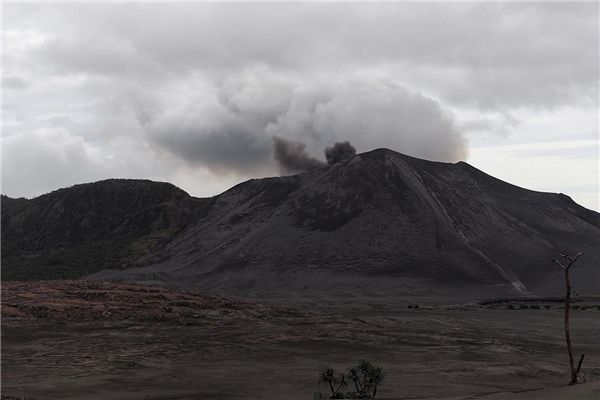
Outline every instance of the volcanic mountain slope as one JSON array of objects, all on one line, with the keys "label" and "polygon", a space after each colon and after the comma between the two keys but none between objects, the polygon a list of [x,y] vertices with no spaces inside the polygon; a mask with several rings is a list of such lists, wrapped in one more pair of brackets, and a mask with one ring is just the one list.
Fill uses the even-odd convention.
[{"label": "volcanic mountain slope", "polygon": [[344,296],[362,295],[387,296],[427,283],[450,287],[461,283],[468,288],[491,287],[521,293],[563,290],[563,274],[550,260],[559,252],[580,251],[586,253],[572,269],[572,284],[581,292],[599,292],[600,215],[578,205],[565,195],[534,192],[502,182],[464,163],[449,164],[419,160],[384,148],[355,156],[333,166],[299,175],[247,181],[212,199],[205,215],[192,227],[174,238],[156,257],[167,261],[146,267],[117,271],[103,271],[91,277],[186,286],[219,293],[258,296],[309,296],[321,293]]},{"label": "volcanic mountain slope", "polygon": [[200,216],[208,200],[194,198],[171,184],[140,180],[122,180],[114,179],[62,189],[31,199],[2,197],[2,280],[74,279],[105,268],[122,268],[150,261],[140,259],[166,242]]}]

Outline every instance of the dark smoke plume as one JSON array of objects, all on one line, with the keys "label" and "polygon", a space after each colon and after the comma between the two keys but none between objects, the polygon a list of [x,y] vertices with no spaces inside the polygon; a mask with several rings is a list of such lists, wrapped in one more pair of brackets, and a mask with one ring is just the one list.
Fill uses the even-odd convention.
[{"label": "dark smoke plume", "polygon": [[290,140],[277,136],[273,136],[272,140],[272,144],[274,151],[274,157],[281,169],[285,173],[298,173],[320,168],[325,167],[327,164],[309,155],[306,150],[306,145],[302,142]]},{"label": "dark smoke plume", "polygon": [[356,148],[351,145],[347,140],[343,142],[337,142],[332,146],[328,147],[324,150],[325,156],[327,160],[327,164],[332,165],[343,160],[353,156],[356,154]]}]

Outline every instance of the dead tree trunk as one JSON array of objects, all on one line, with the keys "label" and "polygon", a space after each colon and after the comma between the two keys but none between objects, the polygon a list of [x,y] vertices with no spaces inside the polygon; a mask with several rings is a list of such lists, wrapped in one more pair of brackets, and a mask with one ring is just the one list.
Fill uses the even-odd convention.
[{"label": "dead tree trunk", "polygon": [[570,267],[583,253],[579,252],[573,259],[567,254],[559,254],[560,256],[569,260],[569,264],[565,267],[558,259],[553,259],[565,272],[566,289],[565,304],[565,315],[564,319],[565,333],[569,357],[571,377],[570,385],[581,383],[578,376],[584,357],[583,353],[576,368],[575,369],[573,358],[572,347],[570,338],[569,319],[570,299],[571,289],[568,271]]}]

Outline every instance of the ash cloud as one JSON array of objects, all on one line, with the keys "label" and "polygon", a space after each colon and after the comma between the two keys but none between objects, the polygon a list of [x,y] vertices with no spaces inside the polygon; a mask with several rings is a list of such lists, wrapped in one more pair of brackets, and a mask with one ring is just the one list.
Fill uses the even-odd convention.
[{"label": "ash cloud", "polygon": [[277,136],[273,136],[272,141],[274,156],[282,173],[299,173],[319,168],[325,167],[327,164],[322,161],[310,156],[306,149],[306,144],[299,141],[290,140]]},{"label": "ash cloud", "polygon": [[341,142],[336,142],[333,146],[327,147],[324,151],[326,159],[328,164],[331,165],[344,160],[351,157],[356,154],[356,148],[351,145],[349,141],[345,141]]},{"label": "ash cloud", "polygon": [[[140,101],[137,114],[153,116],[140,127],[151,142],[190,164],[200,166],[216,174],[243,177],[269,176],[276,170],[285,174],[302,172],[335,163],[360,151],[383,147],[416,157],[445,162],[454,162],[467,159],[467,141],[456,127],[451,113],[441,107],[438,102],[419,93],[413,93],[389,78],[372,78],[341,74],[334,79],[310,76],[300,77],[274,71],[264,65],[228,76],[223,82],[214,83],[201,78],[184,82],[169,89],[178,100],[175,104],[161,99]],[[327,162],[321,160],[324,149]]]},{"label": "ash cloud", "polygon": [[283,173],[299,173],[325,167],[342,161],[356,154],[356,148],[351,145],[349,141],[337,142],[332,146],[327,146],[324,152],[327,162],[324,162],[310,155],[307,150],[307,145],[301,141],[291,140],[276,135],[272,137],[272,146],[275,159],[278,165],[279,170]]},{"label": "ash cloud", "polygon": [[311,82],[302,82],[296,90],[292,92],[289,107],[286,112],[278,114],[275,122],[269,124],[265,131],[270,134],[301,141],[307,145],[307,152],[313,156],[320,155],[326,146],[344,139],[350,141],[358,151],[367,151],[378,147],[388,148],[412,156],[435,161],[454,162],[464,160],[468,157],[467,140],[457,128],[452,113],[441,106],[439,102],[418,93],[411,92],[388,77],[367,78],[340,75],[335,79]]}]

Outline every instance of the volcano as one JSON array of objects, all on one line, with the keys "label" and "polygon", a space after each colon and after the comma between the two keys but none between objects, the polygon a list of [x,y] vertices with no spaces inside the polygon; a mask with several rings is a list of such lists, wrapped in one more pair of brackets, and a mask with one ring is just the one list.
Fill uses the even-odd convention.
[{"label": "volcano", "polygon": [[378,149],[354,156],[332,166],[298,175],[246,181],[211,199],[202,216],[167,244],[146,257],[146,266],[121,270],[105,270],[88,277],[197,288],[206,291],[255,297],[388,296],[439,290],[463,294],[538,294],[563,292],[563,275],[551,261],[558,253],[582,251],[585,255],[572,270],[572,286],[582,293],[599,293],[600,214],[580,206],[566,195],[531,191],[500,181],[463,162],[452,164],[426,161],[385,149]]},{"label": "volcano", "polygon": [[211,199],[195,199],[173,185],[148,181],[111,180],[65,188],[31,200],[2,197],[2,271],[4,280],[70,279],[79,278],[112,280],[127,283],[149,283],[225,294],[262,298],[381,297],[439,293],[463,297],[561,293],[564,288],[563,275],[551,261],[558,253],[581,251],[585,254],[570,271],[573,289],[581,293],[600,293],[600,214],[580,206],[564,194],[543,193],[520,188],[492,177],[463,162],[453,164],[425,161],[382,148],[303,174],[246,181]]}]

